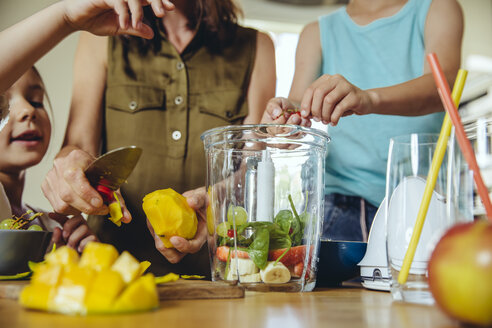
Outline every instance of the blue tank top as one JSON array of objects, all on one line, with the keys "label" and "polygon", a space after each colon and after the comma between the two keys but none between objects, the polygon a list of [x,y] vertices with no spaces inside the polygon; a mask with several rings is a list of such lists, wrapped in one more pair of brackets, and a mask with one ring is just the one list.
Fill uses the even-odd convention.
[{"label": "blue tank top", "polygon": [[[432,0],[409,0],[395,15],[376,20],[365,26],[357,25],[347,13],[345,7],[325,16],[319,18],[319,22],[322,51],[322,74],[341,74],[351,83],[362,89],[384,87],[402,83],[422,75],[425,57],[424,28],[428,10]],[[413,133],[439,133],[444,114],[440,112],[423,116],[411,117],[372,114],[361,116],[354,115],[341,118],[337,126],[328,128],[332,140],[329,146],[325,169],[325,193],[336,193],[362,197],[377,207],[384,197],[386,172],[389,142],[391,137]]]}]

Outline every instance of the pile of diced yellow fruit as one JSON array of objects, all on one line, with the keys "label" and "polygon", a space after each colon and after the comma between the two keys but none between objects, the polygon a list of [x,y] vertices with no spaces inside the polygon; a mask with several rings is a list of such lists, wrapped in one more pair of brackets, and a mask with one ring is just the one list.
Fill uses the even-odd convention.
[{"label": "pile of diced yellow fruit", "polygon": [[30,284],[23,289],[20,298],[20,303],[27,308],[67,314],[98,314],[130,312],[150,310],[158,307],[159,301],[154,276],[150,273],[142,275],[151,263],[146,261],[140,262],[125,250],[120,256],[114,246],[107,244],[91,242],[85,248],[81,256],[74,250],[64,246],[48,254],[43,262],[36,265]]}]

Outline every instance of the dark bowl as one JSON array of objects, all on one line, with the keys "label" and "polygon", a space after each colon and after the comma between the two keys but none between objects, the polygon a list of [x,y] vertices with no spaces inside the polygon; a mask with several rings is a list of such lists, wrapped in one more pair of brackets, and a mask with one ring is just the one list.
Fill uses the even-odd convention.
[{"label": "dark bowl", "polygon": [[365,255],[367,244],[366,242],[346,241],[321,241],[320,243],[319,260],[316,287],[330,287],[339,286],[344,281],[352,279],[360,276],[360,269],[357,265]]},{"label": "dark bowl", "polygon": [[29,271],[28,261],[39,262],[43,260],[45,253],[50,242],[52,233],[44,231],[18,230],[0,230],[0,275],[13,275]]}]

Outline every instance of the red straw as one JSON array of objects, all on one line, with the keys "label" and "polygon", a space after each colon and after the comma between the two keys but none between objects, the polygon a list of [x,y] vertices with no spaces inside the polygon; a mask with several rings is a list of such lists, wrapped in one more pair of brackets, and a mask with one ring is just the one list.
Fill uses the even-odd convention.
[{"label": "red straw", "polygon": [[441,100],[445,109],[449,115],[454,127],[459,145],[469,166],[472,171],[479,195],[484,205],[488,219],[492,222],[492,205],[490,201],[488,190],[483,181],[481,175],[476,159],[475,155],[464,129],[456,107],[453,102],[449,86],[440,66],[439,62],[435,53],[431,53],[426,57],[431,67]]}]

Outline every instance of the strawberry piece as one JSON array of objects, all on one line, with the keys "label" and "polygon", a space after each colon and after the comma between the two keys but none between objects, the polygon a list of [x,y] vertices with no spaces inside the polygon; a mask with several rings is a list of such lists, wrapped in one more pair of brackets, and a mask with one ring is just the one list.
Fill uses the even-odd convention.
[{"label": "strawberry piece", "polygon": [[[288,267],[295,265],[300,262],[303,262],[306,254],[306,245],[296,246],[291,248],[280,260],[284,265]],[[273,261],[277,260],[286,250],[285,248],[283,249],[278,249],[269,251],[268,261]]]}]

